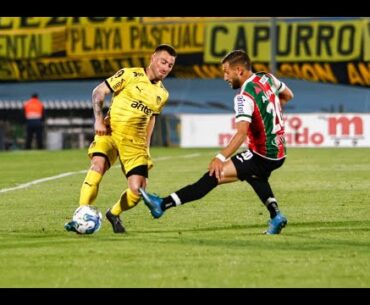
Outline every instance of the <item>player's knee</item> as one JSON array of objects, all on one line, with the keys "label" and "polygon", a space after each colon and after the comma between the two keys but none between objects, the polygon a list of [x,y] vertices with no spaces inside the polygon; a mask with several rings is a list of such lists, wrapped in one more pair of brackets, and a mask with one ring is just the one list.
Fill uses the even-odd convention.
[{"label": "player's knee", "polygon": [[140,197],[140,195],[139,188],[142,187],[140,184],[132,184],[134,185],[130,185],[128,189],[129,192],[134,195]]},{"label": "player's knee", "polygon": [[90,170],[96,171],[97,172],[101,174],[102,175],[104,174],[105,170],[104,171],[104,166],[100,166],[96,164],[92,164],[90,168]]},{"label": "player's knee", "polygon": [[248,175],[248,177],[247,175],[245,179],[248,183],[252,184],[250,183],[257,182],[267,182],[268,180],[268,178],[266,177],[262,177],[255,175]]},{"label": "player's knee", "polygon": [[139,197],[141,197],[141,194],[139,190],[140,188],[144,188],[145,190],[147,183],[147,178],[143,177],[145,176],[137,175],[131,175],[128,179],[128,188],[130,191],[132,193]]},{"label": "player's knee", "polygon": [[98,158],[94,157],[91,162],[91,166],[90,169],[99,173],[103,175],[107,169],[105,158]]}]

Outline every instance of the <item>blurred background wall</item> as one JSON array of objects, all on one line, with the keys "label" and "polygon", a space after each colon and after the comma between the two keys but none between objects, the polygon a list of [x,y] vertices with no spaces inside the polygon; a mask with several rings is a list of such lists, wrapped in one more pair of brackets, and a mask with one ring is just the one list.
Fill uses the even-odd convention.
[{"label": "blurred background wall", "polygon": [[[313,18],[183,17],[0,17],[0,150],[24,149],[24,123],[22,119],[22,104],[34,92],[38,92],[46,107],[45,141],[47,149],[86,148],[93,136],[93,115],[91,105],[91,94],[94,87],[122,67],[147,66],[156,44],[169,43],[177,49],[178,57],[172,74],[164,82],[170,93],[170,99],[159,120],[153,136],[153,145],[180,145],[186,147],[196,143],[195,132],[207,138],[216,138],[207,146],[222,146],[225,142],[216,140],[222,134],[229,134],[232,125],[227,124],[219,132],[203,134],[196,123],[197,115],[216,115],[226,115],[218,119],[221,127],[224,119],[233,114],[233,92],[223,80],[219,62],[223,56],[232,49],[245,49],[253,61],[253,71],[272,71],[295,91],[295,99],[285,107],[288,133],[294,134],[290,145],[303,146],[339,145],[354,146],[370,145],[367,133],[370,127],[366,113],[370,113],[370,19],[361,17]],[[292,125],[292,118],[298,118],[300,124]],[[309,142],[310,133],[316,135]],[[321,120],[328,123],[321,126]],[[329,143],[324,138],[333,139]]]}]

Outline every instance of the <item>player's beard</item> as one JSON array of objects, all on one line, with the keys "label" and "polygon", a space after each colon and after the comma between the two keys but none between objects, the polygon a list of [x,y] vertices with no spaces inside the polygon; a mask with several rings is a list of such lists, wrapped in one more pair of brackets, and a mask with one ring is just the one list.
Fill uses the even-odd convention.
[{"label": "player's beard", "polygon": [[233,79],[231,85],[232,89],[239,89],[241,86],[240,80],[238,79]]}]

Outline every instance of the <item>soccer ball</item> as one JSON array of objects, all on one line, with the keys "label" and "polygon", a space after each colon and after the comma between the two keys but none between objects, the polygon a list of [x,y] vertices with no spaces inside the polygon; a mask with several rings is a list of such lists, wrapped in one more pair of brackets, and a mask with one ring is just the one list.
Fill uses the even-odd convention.
[{"label": "soccer ball", "polygon": [[76,209],[73,215],[73,222],[74,220],[77,224],[76,229],[80,234],[92,234],[96,232],[101,228],[102,222],[102,215],[98,208],[94,206],[86,205],[82,206],[81,206]]}]

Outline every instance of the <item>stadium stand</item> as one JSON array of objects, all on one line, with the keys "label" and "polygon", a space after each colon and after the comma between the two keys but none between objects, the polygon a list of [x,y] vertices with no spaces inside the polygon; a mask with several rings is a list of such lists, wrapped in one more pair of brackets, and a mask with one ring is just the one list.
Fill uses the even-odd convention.
[{"label": "stadium stand", "polygon": [[[21,112],[23,101],[29,97],[30,92],[39,92],[46,109],[47,144],[49,149],[58,149],[75,147],[82,148],[87,146],[92,137],[93,112],[91,106],[91,92],[100,80],[90,81],[60,81],[17,83],[6,83],[0,84],[0,149],[17,149],[23,147],[21,121]],[[186,113],[232,113],[234,93],[222,79],[183,79],[169,78],[164,82],[170,93],[170,98],[156,127],[156,133],[152,142],[158,145],[175,145],[179,142],[176,133],[171,131],[176,130],[178,122],[175,114]],[[344,112],[363,113],[370,112],[370,89],[351,86],[317,83],[293,79],[282,79],[292,88],[295,93],[294,101],[286,106],[285,113],[333,113]],[[108,99],[105,106],[109,106]]]},{"label": "stadium stand", "polygon": [[[52,111],[74,110],[84,113],[91,108],[91,92],[99,81],[93,81],[54,81],[44,82],[0,84],[0,111],[17,110],[21,109],[23,101],[29,96],[30,92],[40,92],[40,97],[45,103],[47,110]],[[368,88],[355,87],[351,86],[317,83],[300,80],[281,78],[295,91],[295,100],[286,109],[286,113],[333,112],[370,112],[370,92]],[[232,100],[234,94],[222,79],[181,79],[169,78],[164,82],[170,93],[170,100],[164,110],[163,114],[178,113],[226,113],[233,111]]]}]

